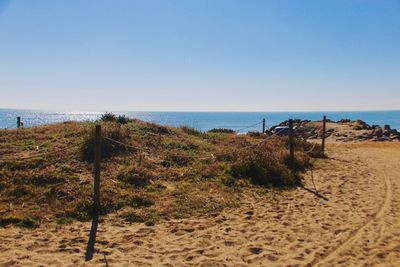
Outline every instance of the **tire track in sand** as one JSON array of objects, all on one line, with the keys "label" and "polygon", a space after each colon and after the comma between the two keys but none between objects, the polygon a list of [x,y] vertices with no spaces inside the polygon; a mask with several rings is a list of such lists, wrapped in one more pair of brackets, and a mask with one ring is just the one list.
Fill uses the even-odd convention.
[{"label": "tire track in sand", "polygon": [[[383,173],[385,186],[385,198],[377,213],[369,220],[364,223],[361,227],[353,231],[351,235],[335,248],[325,255],[320,258],[315,259],[308,265],[313,266],[325,266],[330,261],[338,258],[340,253],[347,250],[354,243],[359,239],[362,238],[363,232],[366,229],[371,226],[374,222],[379,221],[383,216],[390,206],[390,201],[392,194],[392,187],[387,175],[385,171],[381,169],[381,173]],[[376,226],[379,228],[383,222],[380,221],[380,225]],[[381,236],[383,234],[379,231]]]}]

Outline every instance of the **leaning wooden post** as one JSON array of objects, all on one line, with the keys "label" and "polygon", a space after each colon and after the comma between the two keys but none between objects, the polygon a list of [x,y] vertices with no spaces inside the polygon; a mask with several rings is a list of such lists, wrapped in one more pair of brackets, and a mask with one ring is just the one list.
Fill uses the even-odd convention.
[{"label": "leaning wooden post", "polygon": [[17,119],[17,128],[20,128],[21,126],[21,117],[18,116]]},{"label": "leaning wooden post", "polygon": [[266,119],[264,118],[263,120],[262,133],[265,134],[266,126]]},{"label": "leaning wooden post", "polygon": [[289,142],[290,156],[289,161],[290,159],[290,166],[293,170],[294,166],[294,160],[295,162],[294,153],[294,140],[293,125],[293,121],[291,118],[289,121]]},{"label": "leaning wooden post", "polygon": [[93,204],[94,212],[97,216],[100,210],[100,173],[101,151],[101,127],[100,125],[96,125],[95,130],[95,140],[94,161],[94,185]]},{"label": "leaning wooden post", "polygon": [[325,153],[325,146],[326,130],[326,116],[323,116],[323,120],[322,135],[322,153]]}]

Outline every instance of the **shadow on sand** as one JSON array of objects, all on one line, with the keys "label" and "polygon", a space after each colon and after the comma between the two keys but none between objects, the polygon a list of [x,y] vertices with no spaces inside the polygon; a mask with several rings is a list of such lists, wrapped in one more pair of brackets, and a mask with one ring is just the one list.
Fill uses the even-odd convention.
[{"label": "shadow on sand", "polygon": [[93,259],[93,255],[95,252],[95,247],[97,232],[99,218],[99,214],[96,212],[93,216],[90,234],[89,237],[88,244],[87,242],[87,247],[85,255],[85,261],[89,261]]}]

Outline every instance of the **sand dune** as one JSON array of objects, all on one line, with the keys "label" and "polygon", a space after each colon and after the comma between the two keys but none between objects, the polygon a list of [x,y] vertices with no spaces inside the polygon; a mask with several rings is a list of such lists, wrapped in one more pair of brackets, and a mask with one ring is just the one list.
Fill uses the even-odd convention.
[{"label": "sand dune", "polygon": [[377,144],[366,143],[360,144],[335,144],[328,145],[329,160],[319,160],[313,173],[314,184],[309,173],[306,178],[306,187],[315,191],[314,182],[319,193],[329,200],[325,200],[301,188],[275,194],[255,192],[248,192],[243,195],[240,207],[203,217],[163,222],[153,227],[148,227],[141,224],[122,224],[108,219],[99,225],[97,251],[92,261],[88,263],[83,262],[87,239],[91,223],[76,223],[66,226],[47,225],[35,230],[26,230],[12,227],[0,230],[0,266],[38,266],[42,265],[87,266],[97,265],[124,266],[314,266],[400,266],[400,147],[399,143]]}]

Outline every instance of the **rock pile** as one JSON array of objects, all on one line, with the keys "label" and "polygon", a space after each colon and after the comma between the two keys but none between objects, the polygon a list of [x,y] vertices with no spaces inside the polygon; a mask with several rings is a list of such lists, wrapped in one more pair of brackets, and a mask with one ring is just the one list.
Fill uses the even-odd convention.
[{"label": "rock pile", "polygon": [[350,132],[347,136],[343,136],[343,134],[338,133],[334,136],[341,137],[345,137],[342,141],[368,141],[366,140],[373,141],[400,141],[400,133],[395,129],[391,129],[390,125],[384,125],[383,128],[377,125],[369,125],[365,122],[361,120],[357,120],[355,121],[351,121],[347,123],[351,126],[354,131]]},{"label": "rock pile", "polygon": [[[396,129],[392,129],[388,124],[383,127],[376,125],[371,126],[362,120],[357,120],[353,121],[348,119],[343,119],[336,122],[329,120],[327,120],[331,127],[328,126],[326,132],[326,137],[332,137],[339,141],[347,142],[354,141],[400,141],[400,133]],[[298,136],[309,139],[316,139],[322,137],[322,123],[311,122],[310,120],[305,120],[295,119],[293,122],[295,135]],[[271,128],[272,130],[279,126],[288,126],[290,121],[285,121]],[[347,126],[348,131],[339,131],[340,127],[335,127],[334,123],[338,126]]]}]

